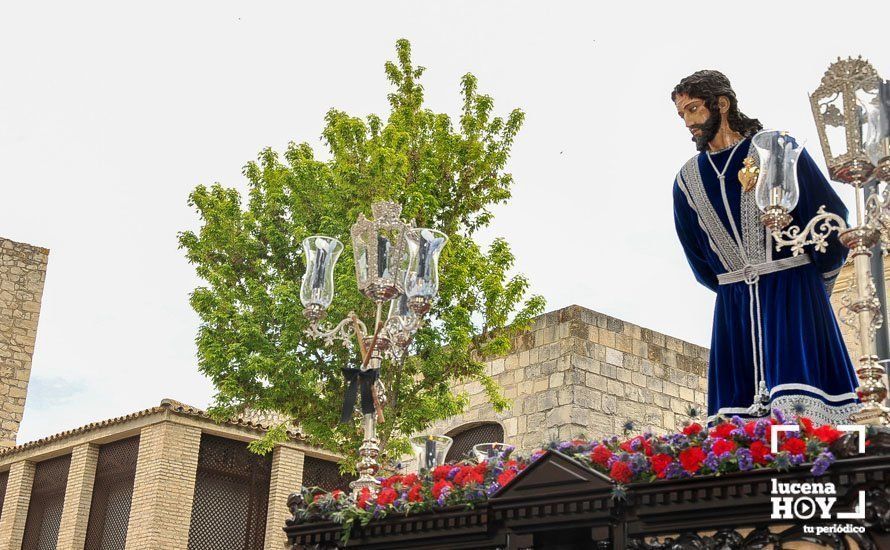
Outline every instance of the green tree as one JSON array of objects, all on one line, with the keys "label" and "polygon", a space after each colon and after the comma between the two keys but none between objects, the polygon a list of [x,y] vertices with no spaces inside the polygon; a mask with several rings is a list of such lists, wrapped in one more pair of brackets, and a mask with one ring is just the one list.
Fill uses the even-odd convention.
[{"label": "green tree", "polygon": [[[328,347],[306,335],[299,290],[304,267],[300,244],[303,238],[315,234],[335,235],[347,246],[335,274],[337,293],[328,318],[337,321],[352,310],[371,322],[375,307],[357,291],[348,229],[361,211],[369,216],[371,203],[385,198],[403,204],[403,218],[445,232],[450,239],[440,259],[440,294],[427,323],[415,336],[408,359],[400,365],[384,363],[381,373],[388,397],[386,420],[377,431],[391,457],[407,451],[406,436],[465,408],[467,398],[450,390],[457,381],[479,380],[498,411],[509,405],[492,379],[484,373],[483,358],[509,351],[511,338],[545,307],[541,296],[527,296],[528,279],[510,273],[515,260],[506,241],[497,239],[484,251],[474,242],[473,235],[492,220],[491,206],[508,200],[513,179],[505,170],[510,150],[525,115],[517,108],[504,117],[493,116],[493,99],[477,90],[477,79],[469,73],[461,79],[462,110],[456,128],[449,116],[423,107],[422,68],[412,64],[408,40],[396,43],[397,60],[384,65],[393,90],[388,96],[391,111],[385,121],[373,114],[362,119],[337,110],[328,111],[323,136],[331,160],[319,160],[307,143],[290,143],[282,158],[268,147],[242,170],[249,183],[249,198],[244,206],[238,191],[218,185],[196,187],[188,199],[203,220],[199,232],[180,232],[179,243],[205,283],[191,294],[191,304],[201,318],[197,339],[199,367],[217,387],[213,412],[222,417],[245,409],[277,412],[295,420],[313,443],[352,456],[361,439],[358,425],[338,425],[344,390],[341,368],[359,363],[358,353],[339,346]],[[265,451],[285,435],[283,423],[253,449]]]}]

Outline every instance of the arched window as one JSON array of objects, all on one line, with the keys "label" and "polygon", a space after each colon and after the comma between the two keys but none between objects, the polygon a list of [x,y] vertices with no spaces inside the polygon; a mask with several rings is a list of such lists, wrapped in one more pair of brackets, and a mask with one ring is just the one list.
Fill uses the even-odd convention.
[{"label": "arched window", "polygon": [[471,451],[473,446],[480,443],[499,442],[504,442],[504,432],[503,428],[499,423],[493,422],[483,422],[463,425],[449,432],[447,435],[453,439],[453,443],[446,457],[446,461],[454,461],[468,456]]}]

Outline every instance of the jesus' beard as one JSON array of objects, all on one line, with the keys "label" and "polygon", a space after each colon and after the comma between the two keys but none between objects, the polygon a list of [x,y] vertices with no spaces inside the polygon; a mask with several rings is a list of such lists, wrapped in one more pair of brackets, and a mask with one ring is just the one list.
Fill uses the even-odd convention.
[{"label": "jesus' beard", "polygon": [[697,150],[701,152],[706,151],[710,142],[716,137],[720,128],[721,120],[719,113],[711,112],[708,118],[704,123],[692,126],[692,128],[700,131],[699,135],[693,135],[692,138],[696,145]]}]

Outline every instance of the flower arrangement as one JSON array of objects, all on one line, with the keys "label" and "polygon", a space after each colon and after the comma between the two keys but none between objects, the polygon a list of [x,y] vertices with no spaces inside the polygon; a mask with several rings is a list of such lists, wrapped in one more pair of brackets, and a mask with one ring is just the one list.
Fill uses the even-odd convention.
[{"label": "flower arrangement", "polygon": [[737,416],[707,429],[698,423],[689,423],[678,433],[657,436],[650,433],[629,437],[627,427],[623,438],[613,437],[594,441],[583,439],[551,443],[532,453],[529,459],[510,458],[510,452],[486,462],[447,464],[416,474],[398,474],[380,479],[381,487],[376,496],[365,488],[355,499],[342,491],[327,492],[318,488],[302,488],[299,506],[292,507],[297,522],[328,520],[343,524],[345,541],[356,523],[363,525],[390,515],[406,515],[454,506],[473,507],[506,486],[525,468],[549,450],[561,452],[606,475],[615,482],[613,497],[622,498],[625,484],[723,474],[769,468],[783,470],[810,463],[813,476],[821,476],[836,459],[828,447],[844,434],[830,425],[815,426],[807,417],[797,417],[798,432],[778,432],[777,453],[771,453],[771,424],[788,424],[780,411],[774,410],[774,417],[746,421]]},{"label": "flower arrangement", "polygon": [[430,471],[423,470],[418,474],[398,474],[379,479],[381,487],[375,496],[366,487],[354,498],[339,490],[328,492],[316,487],[301,489],[301,504],[294,509],[295,520],[302,522],[309,521],[330,520],[343,524],[344,543],[348,540],[353,524],[367,525],[371,520],[384,518],[390,515],[405,515],[458,505],[471,508],[508,484],[530,463],[526,459],[509,457],[512,447],[502,455],[477,464],[465,462],[438,466]]},{"label": "flower arrangement", "polygon": [[556,449],[607,475],[618,484],[721,474],[765,468],[782,470],[808,463],[814,476],[821,476],[836,459],[828,448],[844,433],[829,425],[816,426],[806,417],[797,418],[798,432],[779,432],[778,453],[771,453],[771,424],[787,424],[780,411],[774,411],[774,417],[746,421],[737,416],[717,424],[709,430],[697,423],[687,424],[680,433],[658,436],[647,433],[625,440],[614,437],[595,442],[573,442],[556,444]]}]

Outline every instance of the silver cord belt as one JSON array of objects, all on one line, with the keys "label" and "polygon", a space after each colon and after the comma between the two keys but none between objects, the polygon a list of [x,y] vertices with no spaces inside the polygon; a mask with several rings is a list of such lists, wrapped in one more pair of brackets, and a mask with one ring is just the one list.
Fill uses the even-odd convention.
[{"label": "silver cord belt", "polygon": [[756,283],[760,276],[785,270],[790,269],[811,263],[811,258],[807,255],[801,255],[792,257],[754,265],[747,265],[741,269],[717,275],[719,285],[725,285],[742,282],[752,285]]}]

